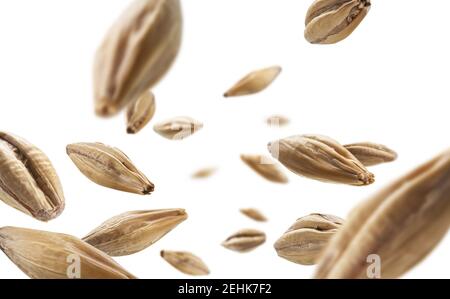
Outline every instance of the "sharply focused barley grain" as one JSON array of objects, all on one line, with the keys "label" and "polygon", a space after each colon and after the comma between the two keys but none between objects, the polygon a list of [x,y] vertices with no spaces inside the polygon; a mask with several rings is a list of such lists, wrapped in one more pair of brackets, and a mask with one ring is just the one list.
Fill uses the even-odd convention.
[{"label": "sharply focused barley grain", "polygon": [[58,176],[49,159],[42,151],[22,138],[8,133],[0,132],[0,199],[10,206],[39,220],[44,221],[48,221],[56,217],[63,211],[65,204],[63,192]]},{"label": "sharply focused barley grain", "polygon": [[143,250],[156,242],[189,217],[184,209],[166,209],[164,210],[136,211],[127,212],[114,217],[106,221],[82,239],[97,248],[112,256],[121,256],[133,254]]},{"label": "sharply focused barley grain", "polygon": [[305,31],[305,37],[310,43],[317,44],[330,44],[339,42],[349,36],[357,27],[366,16],[371,6],[370,0],[316,0],[310,7],[307,14],[305,22],[306,26]]},{"label": "sharply focused barley grain", "polygon": [[292,262],[304,265],[312,265],[316,263],[319,256],[329,241],[336,233],[343,223],[342,219],[336,216],[321,214],[312,214],[307,216],[300,218],[278,239],[274,245],[278,255],[283,258]]},{"label": "sharply focused barley grain", "polygon": [[131,161],[123,152],[116,148],[100,143],[79,143],[67,145],[67,153],[74,163],[83,174],[92,181],[100,185],[122,191],[146,195],[154,191],[154,185],[135,167]]},{"label": "sharply focused barley grain", "polygon": [[298,135],[282,139],[268,144],[268,148],[274,158],[278,159],[281,163],[296,174],[321,181],[346,184],[360,186],[372,184],[374,181],[374,175],[367,170],[347,149],[331,138],[319,135]]}]

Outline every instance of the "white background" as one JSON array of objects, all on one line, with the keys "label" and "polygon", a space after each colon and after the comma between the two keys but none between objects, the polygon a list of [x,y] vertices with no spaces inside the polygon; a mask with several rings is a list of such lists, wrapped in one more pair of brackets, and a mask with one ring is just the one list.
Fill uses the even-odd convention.
[{"label": "white background", "polygon": [[[93,112],[91,74],[94,53],[108,28],[129,2],[125,0],[66,1],[54,0],[1,0],[0,7],[0,128],[23,137],[39,147],[50,157],[62,181],[66,198],[66,209],[60,217],[48,223],[42,223],[0,203],[0,226],[17,226],[61,232],[81,237],[110,217],[129,210],[181,207],[187,210],[190,218],[151,247],[135,255],[117,258],[119,263],[140,278],[186,278],[160,258],[159,251],[163,249],[190,251],[202,257],[211,269],[210,278],[310,278],[315,268],[294,264],[277,257],[272,244],[298,218],[313,212],[327,213],[344,217],[353,206],[395,178],[450,146],[448,131],[450,52],[448,11],[450,2],[442,0],[410,0],[374,1],[370,13],[350,38],[336,45],[322,46],[308,44],[303,38],[304,16],[311,1],[285,0],[183,0],[185,23],[182,49],[176,63],[164,80],[154,89],[157,99],[157,112],[151,124],[136,136],[126,135],[123,115],[112,119],[98,119]],[[372,168],[377,181],[367,188],[319,183],[289,173],[290,184],[280,185],[267,182],[252,172],[238,159],[241,153],[266,153],[266,142],[292,134],[323,133],[343,143],[366,141],[384,143],[399,152],[399,161]],[[96,185],[83,176],[66,155],[65,147],[68,143],[98,141],[121,148],[156,185],[156,191],[148,197],[124,193]],[[270,88],[258,95],[228,99],[221,98],[224,91],[249,71],[273,65],[283,66],[283,72]],[[165,140],[151,130],[154,123],[177,115],[187,115],[204,122],[204,129],[186,140],[180,142]],[[405,276],[412,278],[450,278],[449,236],[425,261]],[[240,254],[225,249],[219,244],[232,233],[246,227],[264,230],[268,237],[266,244],[250,253]],[[0,252],[0,278],[23,278],[27,277]],[[270,217],[268,223],[260,224],[247,219],[237,211],[244,207],[257,207]],[[265,117],[275,113],[284,114],[292,119],[291,125],[282,129],[269,128],[264,124]],[[190,174],[203,166],[218,166],[219,172],[208,180],[192,181]]]}]

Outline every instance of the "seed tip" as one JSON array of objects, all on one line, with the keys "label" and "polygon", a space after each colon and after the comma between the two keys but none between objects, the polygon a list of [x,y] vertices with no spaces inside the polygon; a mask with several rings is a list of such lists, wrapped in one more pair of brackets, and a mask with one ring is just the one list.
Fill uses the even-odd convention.
[{"label": "seed tip", "polygon": [[359,175],[358,173],[358,178],[362,183],[363,181],[363,185],[369,185],[375,182],[375,178],[374,174],[370,173],[360,173]]},{"label": "seed tip", "polygon": [[150,195],[154,190],[154,185],[147,185],[142,192],[144,196],[145,195]]}]

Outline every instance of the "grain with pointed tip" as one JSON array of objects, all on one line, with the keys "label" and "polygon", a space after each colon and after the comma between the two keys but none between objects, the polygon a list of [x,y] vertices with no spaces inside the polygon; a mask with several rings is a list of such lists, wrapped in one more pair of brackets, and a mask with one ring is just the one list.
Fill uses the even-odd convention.
[{"label": "grain with pointed tip", "polygon": [[[66,279],[70,278],[93,279],[131,279],[136,278],[122,267],[106,254],[79,239],[69,235],[23,228],[13,227],[4,227],[0,229],[0,248],[9,258],[13,262],[30,278],[41,279]],[[74,274],[71,270],[71,266],[74,267]]]},{"label": "grain with pointed tip", "polygon": [[67,153],[79,170],[88,178],[92,181],[102,186],[122,191],[144,195],[149,194],[154,191],[154,185],[147,179],[143,173],[138,170],[127,156],[123,152],[116,148],[100,143],[77,143],[68,145],[66,149]]},{"label": "grain with pointed tip", "polygon": [[266,222],[268,221],[267,217],[258,210],[253,208],[244,208],[239,211],[244,215],[253,220],[259,222]]},{"label": "grain with pointed tip", "polygon": [[267,180],[275,183],[279,183],[283,184],[288,183],[288,179],[281,168],[280,168],[272,158],[266,156],[260,155],[253,155],[243,154],[240,159],[249,167],[255,172]]},{"label": "grain with pointed tip", "polygon": [[152,92],[146,92],[135,101],[128,106],[127,115],[127,134],[135,134],[141,130],[150,122],[154,115],[156,109],[155,98]]},{"label": "grain with pointed tip", "polygon": [[314,44],[332,44],[341,41],[346,38],[355,30],[365,17],[369,11],[371,5],[370,0],[317,0],[310,6],[305,19],[305,24],[306,26],[304,34],[307,41]]},{"label": "grain with pointed tip", "polygon": [[286,167],[296,174],[313,179],[325,182],[337,183],[361,186],[372,184],[374,181],[374,175],[368,171],[362,163],[358,160],[344,147],[336,141],[328,137],[319,135],[296,135],[273,142],[268,144],[268,148],[273,157],[277,159]]},{"label": "grain with pointed tip", "polygon": [[41,221],[48,221],[55,218],[63,212],[65,204],[64,196],[61,184],[57,174],[52,164],[46,155],[40,149],[21,138],[10,133],[0,132],[0,199],[8,205],[16,209]]},{"label": "grain with pointed tip", "polygon": [[386,146],[369,142],[364,142],[360,143],[349,144],[344,146],[346,148],[365,166],[373,166],[384,163],[391,162],[397,159],[397,153]]},{"label": "grain with pointed tip", "polygon": [[222,246],[230,250],[242,253],[248,252],[253,250],[264,243],[266,240],[266,236],[264,232],[258,230],[252,229],[244,229],[239,231],[232,235],[223,242]]},{"label": "grain with pointed tip", "polygon": [[274,245],[274,247],[280,257],[292,262],[303,265],[314,265],[323,250],[329,241],[336,233],[343,223],[342,219],[333,215],[319,214],[310,214],[310,215],[300,218],[278,239]]},{"label": "grain with pointed tip", "polygon": [[254,71],[250,73],[243,78],[239,81],[226,92],[224,93],[224,97],[232,97],[248,95],[253,94],[260,92],[265,89],[278,77],[282,70],[282,68],[278,66],[274,66]]},{"label": "grain with pointed tip", "polygon": [[381,261],[381,278],[399,278],[424,259],[446,235],[450,226],[450,149],[396,180],[353,209],[346,221],[334,238],[330,241],[319,262],[315,278],[367,278],[367,259],[369,255],[378,255]]},{"label": "grain with pointed tip", "polygon": [[179,0],[134,0],[108,32],[96,54],[94,68],[94,83],[95,113],[100,116],[111,116],[116,114],[125,107],[135,101],[145,92],[151,89],[169,70],[177,55],[181,44],[182,28],[182,14]]},{"label": "grain with pointed tip", "polygon": [[162,250],[160,254],[162,258],[175,268],[184,274],[196,276],[200,276],[209,275],[210,271],[206,264],[197,256],[189,252],[181,251],[174,251]]},{"label": "grain with pointed tip", "polygon": [[164,209],[162,210],[136,211],[127,212],[116,216],[106,221],[83,238],[84,241],[101,250],[111,256],[122,256],[134,254],[145,249],[155,243],[181,223],[186,220],[188,216],[184,209]]}]

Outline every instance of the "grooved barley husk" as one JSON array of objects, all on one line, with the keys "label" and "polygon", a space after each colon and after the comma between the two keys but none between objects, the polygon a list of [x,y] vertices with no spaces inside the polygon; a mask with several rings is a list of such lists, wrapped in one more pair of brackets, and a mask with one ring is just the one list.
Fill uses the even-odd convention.
[{"label": "grooved barley husk", "polygon": [[282,71],[281,67],[277,66],[266,68],[251,72],[239,81],[226,92],[225,91],[224,97],[233,97],[254,94],[260,92],[268,87],[278,76]]},{"label": "grooved barley husk", "polygon": [[92,181],[102,186],[122,191],[144,195],[149,194],[154,191],[154,184],[148,180],[143,173],[138,170],[124,153],[118,149],[101,143],[77,143],[68,145],[66,149],[68,155],[80,171],[88,178]]},{"label": "grooved barley husk", "polygon": [[164,210],[138,211],[127,212],[114,217],[106,221],[86,236],[83,240],[111,256],[121,256],[133,254],[143,250],[156,242],[189,217],[184,209],[166,209]]},{"label": "grooved barley husk", "polygon": [[115,114],[127,105],[135,101],[159,81],[169,69],[177,55],[181,44],[182,16],[179,0],[134,0],[133,2],[112,27],[107,34],[96,54],[94,68],[94,78],[95,112],[101,116],[110,116]]},{"label": "grooved barley husk", "polygon": [[243,229],[234,234],[225,240],[222,244],[225,248],[238,252],[244,253],[253,250],[262,244],[266,241],[266,237],[265,233],[258,230],[252,229]]},{"label": "grooved barley husk", "polygon": [[31,278],[40,279],[64,279],[71,278],[94,279],[129,279],[135,277],[124,269],[106,254],[86,243],[76,238],[69,235],[55,233],[22,228],[10,227],[0,228],[0,249],[27,275]]},{"label": "grooved barley husk", "polygon": [[130,104],[127,111],[127,134],[135,134],[145,127],[150,121],[153,117],[155,113],[156,107],[154,94],[150,92],[145,92],[138,100]]},{"label": "grooved barley husk", "polygon": [[331,44],[336,43],[348,37],[358,26],[366,16],[371,6],[370,0],[316,0],[310,7],[307,13],[305,21],[306,26],[304,35],[307,41],[314,44]]},{"label": "grooved barley husk", "polygon": [[165,250],[161,251],[161,257],[174,267],[183,273],[190,275],[197,276],[208,275],[210,272],[207,266],[200,258],[196,256],[191,253],[182,251],[170,251]]},{"label": "grooved barley husk", "polygon": [[389,162],[391,162],[397,159],[397,153],[384,145],[367,142],[363,142],[361,143],[357,143],[345,145],[345,148],[347,148],[363,165],[367,167]]},{"label": "grooved barley husk", "polygon": [[350,153],[347,149],[331,138],[319,135],[296,135],[273,142],[268,144],[268,148],[274,158],[278,159],[282,164],[296,174],[320,181],[353,185],[360,186],[372,184],[374,181],[374,175],[367,170],[363,164]]},{"label": "grooved barley husk", "polygon": [[316,278],[367,278],[367,270],[369,266],[367,259],[369,255],[378,255],[381,262],[381,278],[398,278],[408,271],[428,255],[446,234],[450,226],[450,149],[430,161],[413,170],[384,188],[373,196],[356,207],[350,214],[346,222],[329,244],[322,257],[316,274]]},{"label": "grooved barley husk", "polygon": [[0,132],[0,199],[10,206],[41,221],[48,221],[58,216],[63,211],[65,204],[62,187],[56,172],[47,156],[39,149],[25,140],[17,136],[4,132]]},{"label": "grooved barley husk", "polygon": [[304,265],[314,265],[323,250],[329,241],[336,233],[343,223],[342,219],[335,216],[323,214],[312,214],[307,216],[300,218],[278,239],[274,245],[274,247],[278,255],[283,258],[292,262]]}]

